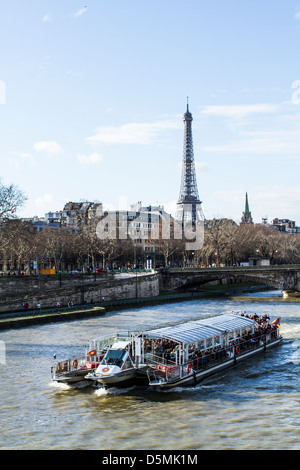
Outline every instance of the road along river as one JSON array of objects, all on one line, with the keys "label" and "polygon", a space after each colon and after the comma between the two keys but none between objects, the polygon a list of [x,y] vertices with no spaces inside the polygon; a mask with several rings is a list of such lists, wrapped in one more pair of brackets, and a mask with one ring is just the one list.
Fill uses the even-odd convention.
[{"label": "road along river", "polygon": [[[229,300],[200,300],[108,313],[104,317],[50,324],[0,332],[0,449],[27,449],[31,450],[48,449],[89,449],[150,450],[255,449],[300,449],[300,381],[299,372],[300,350],[300,303],[273,301],[252,303],[250,296],[248,301],[236,302]],[[53,353],[59,360],[82,354],[84,346],[89,339],[99,335],[144,325],[157,325],[166,322],[201,316],[205,317],[233,311],[244,311],[260,315],[267,313],[272,319],[281,316],[281,334],[285,337],[282,345],[228,371],[220,376],[190,388],[178,388],[171,391],[162,391],[136,386],[124,389],[71,388],[54,384],[51,380],[50,368],[53,364]],[[260,295],[273,297],[281,293],[267,292]]]}]

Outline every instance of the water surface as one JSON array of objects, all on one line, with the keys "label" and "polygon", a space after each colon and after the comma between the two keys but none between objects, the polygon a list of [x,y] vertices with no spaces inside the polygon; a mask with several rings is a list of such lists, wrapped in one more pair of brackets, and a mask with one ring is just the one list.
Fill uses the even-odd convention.
[{"label": "water surface", "polygon": [[[247,449],[299,449],[300,431],[300,384],[299,373],[300,345],[300,303],[266,302],[258,303],[203,299],[193,301],[108,313],[104,317],[50,324],[0,332],[0,339],[6,345],[6,364],[0,364],[0,449],[118,449],[124,450],[136,449],[158,450]],[[171,391],[152,390],[148,387],[135,386],[119,390],[90,387],[74,388],[52,383],[50,371],[54,352],[59,360],[82,354],[84,346],[90,338],[143,325],[157,325],[165,322],[200,316],[204,317],[238,310],[261,315],[266,313],[273,317],[282,316],[281,332],[284,337],[283,344],[245,364],[241,364],[217,377],[190,388],[177,388]]]}]

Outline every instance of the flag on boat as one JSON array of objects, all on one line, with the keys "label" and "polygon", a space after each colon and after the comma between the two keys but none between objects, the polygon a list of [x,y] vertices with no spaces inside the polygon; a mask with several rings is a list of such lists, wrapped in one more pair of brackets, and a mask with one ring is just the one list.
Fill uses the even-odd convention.
[{"label": "flag on boat", "polygon": [[272,325],[280,325],[281,321],[281,317],[278,318],[272,322]]}]

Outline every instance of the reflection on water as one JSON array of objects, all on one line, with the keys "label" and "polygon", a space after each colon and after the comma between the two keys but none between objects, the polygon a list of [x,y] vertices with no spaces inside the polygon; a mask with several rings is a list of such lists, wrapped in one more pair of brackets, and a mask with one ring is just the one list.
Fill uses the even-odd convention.
[{"label": "reflection on water", "polygon": [[[249,301],[235,302],[223,300],[198,300],[122,312],[108,313],[103,317],[71,322],[50,324],[23,329],[0,332],[0,339],[6,343],[6,364],[0,364],[0,412],[1,420],[0,449],[172,449],[299,449],[300,418],[299,403],[300,398],[299,361],[294,360],[300,337],[300,303],[265,302],[253,304]],[[114,388],[107,390],[89,386],[72,387],[51,382],[50,368],[53,363],[53,353],[59,361],[70,356],[81,354],[88,339],[99,335],[146,325],[157,325],[165,322],[201,316],[205,317],[229,311],[246,311],[260,315],[266,313],[272,317],[282,316],[281,331],[284,337],[283,344],[263,355],[196,386],[185,388],[179,387],[171,391],[159,390],[135,386],[122,389]]]},{"label": "reflection on water", "polygon": [[283,295],[281,290],[273,290],[273,289],[271,290],[262,292],[246,293],[244,294],[243,292],[243,296],[248,297],[260,297],[264,298],[273,297],[278,297],[282,298]]}]

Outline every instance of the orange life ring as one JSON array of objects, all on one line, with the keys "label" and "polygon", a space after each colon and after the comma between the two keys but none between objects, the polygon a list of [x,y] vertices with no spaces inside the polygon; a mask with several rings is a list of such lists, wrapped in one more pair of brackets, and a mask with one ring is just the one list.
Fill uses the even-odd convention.
[{"label": "orange life ring", "polygon": [[240,352],[240,347],[238,346],[236,346],[235,350],[236,354],[239,354]]},{"label": "orange life ring", "polygon": [[90,356],[95,356],[96,354],[96,350],[92,350],[87,354]]},{"label": "orange life ring", "polygon": [[107,372],[110,370],[108,369],[110,368],[106,367],[102,369],[102,372]]},{"label": "orange life ring", "polygon": [[73,366],[76,370],[78,366],[78,361],[75,359],[73,362]]},{"label": "orange life ring", "polygon": [[192,368],[190,363],[188,363],[187,368],[187,373],[190,373]]}]

